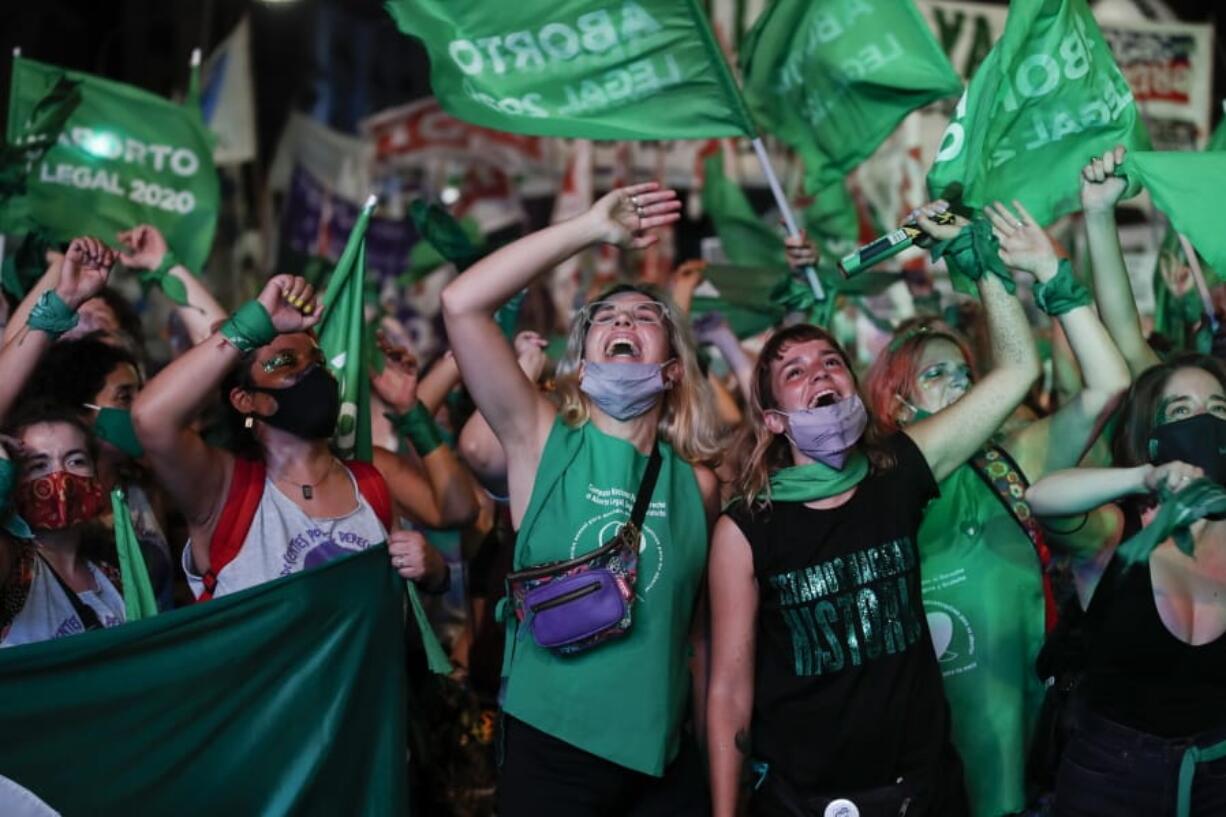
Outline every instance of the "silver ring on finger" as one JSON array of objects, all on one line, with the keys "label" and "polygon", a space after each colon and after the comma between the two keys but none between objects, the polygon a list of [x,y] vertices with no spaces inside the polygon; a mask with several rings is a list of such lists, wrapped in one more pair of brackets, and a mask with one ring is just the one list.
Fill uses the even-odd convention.
[{"label": "silver ring on finger", "polygon": [[635,208],[637,217],[641,219],[643,218],[645,211],[643,207],[636,206]]},{"label": "silver ring on finger", "polygon": [[638,210],[640,209],[637,196],[633,195],[629,199],[632,206],[634,206]]}]

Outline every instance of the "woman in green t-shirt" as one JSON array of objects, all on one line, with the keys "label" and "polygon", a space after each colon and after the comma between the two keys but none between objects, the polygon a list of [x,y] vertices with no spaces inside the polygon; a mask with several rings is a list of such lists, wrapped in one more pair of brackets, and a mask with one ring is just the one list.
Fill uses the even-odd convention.
[{"label": "woman in green t-shirt", "polygon": [[524,625],[509,633],[503,668],[504,743],[498,807],[500,817],[549,813],[573,815],[705,814],[705,778],[692,739],[684,740],[682,728],[690,682],[688,638],[706,559],[708,524],[718,509],[718,481],[706,464],[716,461],[719,451],[712,405],[688,329],[665,297],[651,290],[622,285],[586,306],[573,322],[557,385],[556,404],[547,400],[522,372],[493,315],[500,305],[570,256],[601,242],[640,250],[658,239],[647,230],[677,221],[681,205],[674,192],[651,182],[611,191],[580,216],[525,237],[476,263],[446,288],[441,298],[449,339],[467,388],[506,451],[511,517],[518,532],[514,570],[588,554],[602,545],[627,520],[653,447],[660,446],[662,462],[642,528],[632,623],[627,633],[578,654],[562,656],[538,644]]}]

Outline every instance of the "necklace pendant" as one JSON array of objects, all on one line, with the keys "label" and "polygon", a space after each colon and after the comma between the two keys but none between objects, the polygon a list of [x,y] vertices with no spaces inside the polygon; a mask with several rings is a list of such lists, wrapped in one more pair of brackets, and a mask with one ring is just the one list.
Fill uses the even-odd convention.
[{"label": "necklace pendant", "polygon": [[313,499],[313,487],[309,485],[302,485],[301,488],[302,494],[304,499],[309,500]]}]

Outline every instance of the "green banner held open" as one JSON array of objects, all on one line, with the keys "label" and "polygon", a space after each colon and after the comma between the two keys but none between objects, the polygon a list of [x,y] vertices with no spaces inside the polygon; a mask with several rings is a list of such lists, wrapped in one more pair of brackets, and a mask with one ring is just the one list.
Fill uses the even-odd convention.
[{"label": "green banner held open", "polygon": [[696,0],[530,0],[458,3],[453,0],[390,0],[385,5],[401,31],[423,41],[431,60],[431,84],[442,107],[460,119],[501,131],[538,135],[612,140],[685,139],[756,134],[723,55]]},{"label": "green banner held open", "polygon": [[37,105],[62,78],[79,83],[80,104],[72,111],[55,144],[36,163],[26,181],[26,193],[4,205],[22,208],[23,216],[54,240],[65,241],[82,234],[93,234],[114,246],[117,233],[141,223],[151,223],[162,232],[173,251],[190,270],[201,272],[210,251],[219,210],[219,180],[212,161],[212,140],[197,108],[174,103],[136,87],[22,58],[13,58],[6,138],[11,143],[18,138]]},{"label": "green banner held open", "polygon": [[1121,143],[1131,150],[1148,148],[1149,139],[1128,86],[1085,0],[1013,0],[1002,36],[976,71],[945,133],[927,182],[934,197],[959,198],[972,209],[994,201],[1018,198],[1043,226],[1079,207],[1080,170],[1089,159]]}]

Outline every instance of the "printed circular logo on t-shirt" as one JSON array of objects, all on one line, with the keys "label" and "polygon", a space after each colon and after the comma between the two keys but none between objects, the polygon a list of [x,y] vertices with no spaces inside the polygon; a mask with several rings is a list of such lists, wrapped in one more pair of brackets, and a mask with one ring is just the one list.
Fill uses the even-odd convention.
[{"label": "printed circular logo on t-shirt", "polygon": [[[621,509],[613,509],[589,518],[576,530],[570,545],[568,559],[589,553],[608,543],[629,519],[629,514]],[[661,540],[649,522],[645,520],[640,534],[638,575],[635,588],[637,597],[641,598],[653,588],[660,576],[664,562],[664,554]]]},{"label": "printed circular logo on t-shirt", "polygon": [[943,676],[947,677],[972,670],[977,666],[975,635],[968,619],[959,609],[951,605],[925,598],[924,603],[928,625],[934,648]]}]

